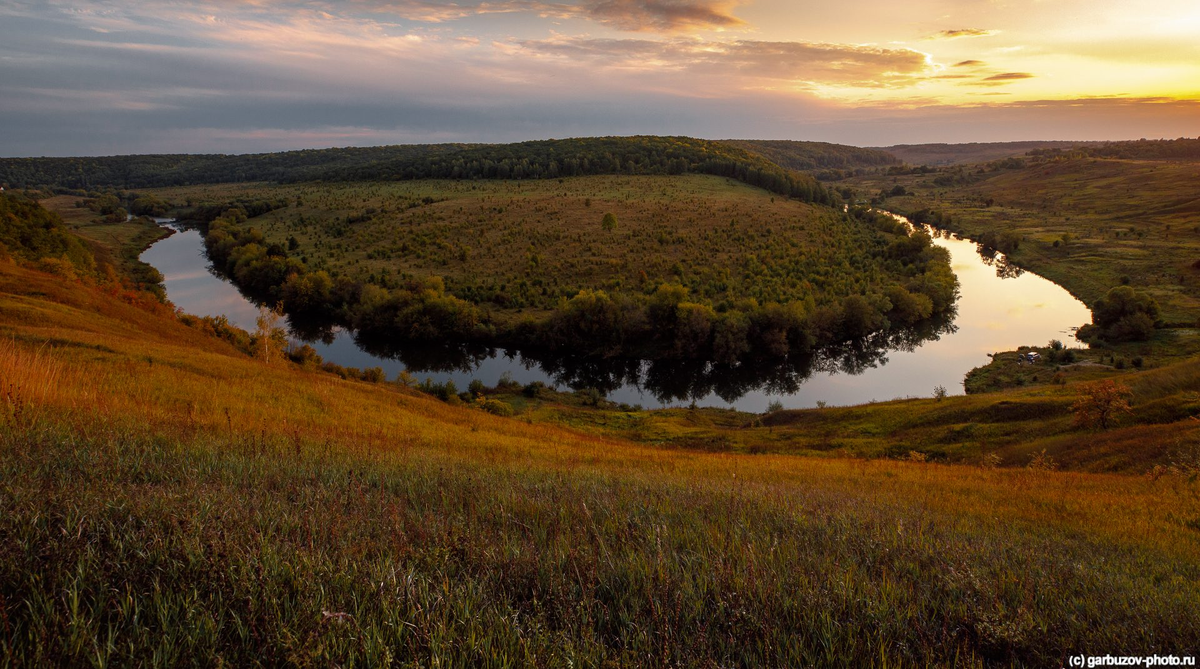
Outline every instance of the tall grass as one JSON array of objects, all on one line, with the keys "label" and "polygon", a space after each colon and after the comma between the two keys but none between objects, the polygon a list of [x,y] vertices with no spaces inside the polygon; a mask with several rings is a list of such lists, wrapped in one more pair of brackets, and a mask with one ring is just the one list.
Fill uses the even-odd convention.
[{"label": "tall grass", "polygon": [[[37,320],[5,320],[9,341],[0,351],[0,371],[37,410],[26,418],[0,417],[0,666],[224,665],[373,666],[800,666],[1057,665],[1070,653],[1180,653],[1200,645],[1200,535],[1200,500],[1196,484],[1170,475],[1159,479],[878,461],[730,455],[656,449],[448,405],[395,388],[258,362],[127,305],[81,310],[94,297],[73,291],[33,304],[0,294],[0,314],[35,308]],[[20,276],[37,293],[39,277]]]}]

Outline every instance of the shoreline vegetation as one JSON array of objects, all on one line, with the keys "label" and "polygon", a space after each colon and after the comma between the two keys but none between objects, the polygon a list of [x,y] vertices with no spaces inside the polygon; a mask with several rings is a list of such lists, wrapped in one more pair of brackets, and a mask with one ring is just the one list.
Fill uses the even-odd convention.
[{"label": "shoreline vegetation", "polygon": [[300,323],[323,329],[339,325],[379,341],[430,343],[459,342],[621,357],[707,359],[722,364],[735,364],[750,354],[767,358],[809,353],[825,346],[863,338],[874,333],[919,325],[953,309],[957,282],[949,268],[948,255],[921,232],[909,233],[901,222],[863,208],[852,208],[841,221],[884,234],[876,253],[893,275],[909,277],[868,295],[848,295],[839,302],[817,303],[810,292],[806,299],[760,304],[755,299],[735,296],[716,305],[704,296],[689,296],[689,289],[677,281],[611,295],[603,289],[582,289],[537,320],[527,316],[515,321],[497,318],[477,304],[448,293],[440,276],[414,277],[387,288],[341,276],[335,278],[323,270],[311,271],[280,244],[271,244],[251,223],[250,214],[284,203],[254,203],[230,207],[204,224],[206,248],[211,262],[250,296],[281,308]]}]

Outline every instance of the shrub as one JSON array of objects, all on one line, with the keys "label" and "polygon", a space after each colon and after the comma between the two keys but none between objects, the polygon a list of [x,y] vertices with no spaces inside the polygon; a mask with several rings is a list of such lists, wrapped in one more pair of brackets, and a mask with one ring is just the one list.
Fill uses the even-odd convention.
[{"label": "shrub", "polygon": [[1077,427],[1107,429],[1119,419],[1121,415],[1132,413],[1129,401],[1132,395],[1128,386],[1106,379],[1101,381],[1085,385],[1081,389],[1081,395],[1073,405],[1074,423]]},{"label": "shrub", "polygon": [[371,383],[382,383],[386,381],[386,374],[382,368],[377,366],[372,368],[362,370],[361,375],[361,380]]},{"label": "shrub", "polygon": [[497,416],[510,417],[514,415],[514,411],[511,405],[497,399],[480,396],[475,401],[475,407]]},{"label": "shrub", "polygon": [[323,362],[322,358],[312,346],[305,344],[298,347],[290,347],[287,352],[287,357],[293,362],[305,368],[313,368],[318,366]]},{"label": "shrub", "polygon": [[1059,466],[1056,460],[1052,457],[1048,455],[1044,448],[1040,453],[1034,454],[1027,465],[1027,469],[1035,471],[1053,471],[1057,470]]},{"label": "shrub", "polygon": [[416,377],[407,370],[401,370],[398,374],[395,383],[404,387],[411,388],[417,386],[418,383]]},{"label": "shrub", "polygon": [[540,381],[533,381],[522,388],[522,393],[525,397],[532,398],[537,398],[542,391],[547,388],[546,384]]}]

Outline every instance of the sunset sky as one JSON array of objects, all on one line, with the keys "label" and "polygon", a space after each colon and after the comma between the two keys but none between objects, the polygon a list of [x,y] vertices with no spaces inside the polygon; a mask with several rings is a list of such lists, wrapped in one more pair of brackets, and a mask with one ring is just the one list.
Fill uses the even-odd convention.
[{"label": "sunset sky", "polygon": [[263,0],[207,2],[0,0],[0,156],[164,152],[244,152],[314,147],[445,141],[499,141],[607,134],[683,134],[704,137],[811,139],[860,145],[1036,139],[1125,139],[1200,135],[1200,5],[1196,0],[911,0],[845,0],[818,2],[787,0],[512,0],[441,2],[426,0],[354,0],[346,2]]}]

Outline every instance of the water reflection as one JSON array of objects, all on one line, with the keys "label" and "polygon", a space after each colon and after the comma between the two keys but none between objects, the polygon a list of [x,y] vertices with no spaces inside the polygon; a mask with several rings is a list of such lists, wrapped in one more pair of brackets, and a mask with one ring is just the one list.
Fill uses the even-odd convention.
[{"label": "water reflection", "polygon": [[564,355],[526,350],[522,352],[472,345],[430,348],[391,348],[384,342],[375,342],[358,335],[353,341],[363,350],[380,359],[396,360],[410,371],[450,374],[472,374],[489,360],[505,359],[529,371],[535,370],[545,375],[554,386],[576,389],[595,389],[607,396],[620,395],[622,390],[636,390],[659,406],[680,403],[704,403],[707,398],[717,398],[727,405],[733,405],[753,391],[781,397],[795,395],[815,373],[859,375],[887,364],[889,352],[914,350],[921,344],[954,332],[953,314],[908,330],[878,334],[865,340],[825,349],[810,355],[760,359],[750,358],[733,365],[685,359],[648,360]]},{"label": "water reflection", "polygon": [[[877,334],[859,342],[782,360],[747,360],[734,366],[676,360],[650,361],[541,354],[536,351],[519,352],[480,346],[397,348],[330,327],[296,322],[291,324],[296,338],[309,341],[327,361],[360,368],[380,366],[393,379],[402,369],[441,382],[452,380],[462,389],[474,378],[492,386],[505,375],[520,383],[538,381],[565,389],[595,388],[614,401],[656,407],[695,403],[701,406],[730,406],[749,411],[762,411],[775,399],[790,407],[811,407],[819,403],[846,405],[911,396],[929,396],[937,385],[959,393],[965,372],[988,361],[987,353],[1069,337],[1071,329],[1091,320],[1086,307],[1053,282],[1013,267],[1002,254],[981,250],[976,242],[930,229],[935,244],[947,248],[961,288],[956,313],[909,330]],[[202,315],[223,315],[240,328],[254,329],[258,308],[208,269],[199,232],[185,229],[153,245],[141,258],[163,272],[169,298],[186,312]]]}]

